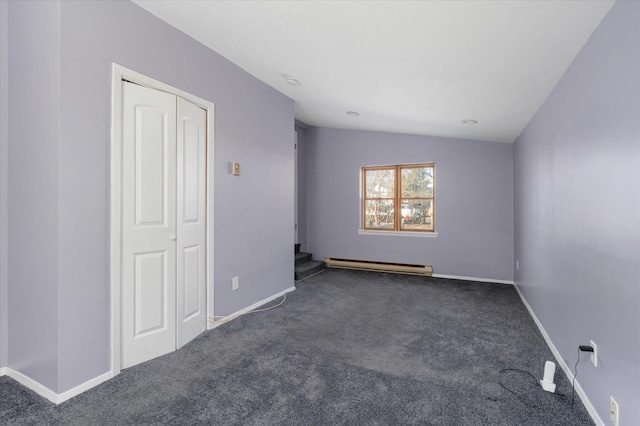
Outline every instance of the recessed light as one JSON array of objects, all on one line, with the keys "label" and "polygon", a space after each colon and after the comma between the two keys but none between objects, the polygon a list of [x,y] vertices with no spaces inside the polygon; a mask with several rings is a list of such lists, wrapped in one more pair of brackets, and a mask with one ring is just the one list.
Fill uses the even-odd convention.
[{"label": "recessed light", "polygon": [[465,119],[461,121],[465,124],[472,125],[477,124],[478,122],[477,120],[469,119]]},{"label": "recessed light", "polygon": [[288,85],[295,86],[299,86],[301,85],[300,81],[292,77],[288,77],[286,78],[286,82]]},{"label": "recessed light", "polygon": [[347,111],[346,114],[353,117],[357,117],[361,114],[355,111]]}]

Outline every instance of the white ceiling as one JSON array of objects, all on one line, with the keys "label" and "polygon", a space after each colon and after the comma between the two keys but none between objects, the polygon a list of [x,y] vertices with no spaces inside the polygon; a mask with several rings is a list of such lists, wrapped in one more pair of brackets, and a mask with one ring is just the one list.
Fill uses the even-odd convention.
[{"label": "white ceiling", "polygon": [[[295,100],[297,119],[307,124],[317,126],[440,136],[513,143],[612,6],[614,1],[579,0],[415,1],[206,1],[136,0],[137,4],[206,45],[269,85]],[[285,82],[290,75],[302,84],[294,88]],[[477,119],[477,125],[462,124],[463,119]],[[348,116],[345,111],[358,111],[359,117]]]}]

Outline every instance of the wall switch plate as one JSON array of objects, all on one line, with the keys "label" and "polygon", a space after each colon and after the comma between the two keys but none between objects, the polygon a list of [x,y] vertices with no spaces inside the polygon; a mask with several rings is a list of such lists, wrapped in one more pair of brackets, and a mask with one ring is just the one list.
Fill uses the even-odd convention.
[{"label": "wall switch plate", "polygon": [[597,355],[597,348],[596,344],[592,341],[590,341],[590,345],[592,346],[593,350],[594,351],[590,353],[590,359],[592,364],[596,367],[597,367],[597,360],[598,362]]},{"label": "wall switch plate", "polygon": [[237,276],[232,278],[232,290],[234,291],[239,289],[239,276],[238,278]]},{"label": "wall switch plate", "polygon": [[613,397],[610,397],[610,414],[611,424],[614,426],[618,426],[619,422],[619,408],[618,404]]},{"label": "wall switch plate", "polygon": [[240,174],[240,163],[234,162],[233,161],[230,165],[230,170],[232,175],[237,176],[241,175]]}]

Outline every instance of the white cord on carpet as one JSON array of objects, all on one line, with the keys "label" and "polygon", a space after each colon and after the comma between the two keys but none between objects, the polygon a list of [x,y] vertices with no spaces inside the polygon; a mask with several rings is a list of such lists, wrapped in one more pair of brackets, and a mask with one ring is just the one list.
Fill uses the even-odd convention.
[{"label": "white cord on carpet", "polygon": [[[286,300],[286,295],[285,293],[281,302],[276,305],[266,308],[252,310],[235,316],[213,316],[207,317],[207,321],[211,322],[215,324],[223,324],[232,320],[240,317],[247,314],[263,312],[273,309],[282,305]],[[224,318],[221,320],[216,320],[216,318]]]},{"label": "white cord on carpet", "polygon": [[294,281],[297,282],[299,282],[305,280],[305,279],[313,277],[324,272],[327,269],[323,269],[313,274],[303,278],[299,280]]}]

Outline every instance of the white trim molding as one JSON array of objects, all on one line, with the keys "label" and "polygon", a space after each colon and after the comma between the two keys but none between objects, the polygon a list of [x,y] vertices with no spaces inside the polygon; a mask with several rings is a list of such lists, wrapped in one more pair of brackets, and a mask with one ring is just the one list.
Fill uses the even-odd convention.
[{"label": "white trim molding", "polygon": [[276,294],[235,312],[229,315],[222,317],[217,321],[213,321],[210,328],[215,328],[219,326],[245,314],[261,306],[282,296],[295,290],[295,286],[292,286]]},{"label": "white trim molding", "polygon": [[0,367],[0,377],[3,376],[7,375],[7,367]]},{"label": "white trim molding", "polygon": [[564,360],[540,321],[520,290],[518,284],[514,282],[515,288],[519,296],[541,333],[546,342],[560,366],[569,380],[570,381],[575,383],[575,390],[594,422],[598,426],[605,426],[605,424],[598,414],[594,406],[592,405],[577,379],[574,382],[574,375],[569,366]]},{"label": "white trim molding", "polygon": [[58,394],[36,381],[20,372],[7,367],[5,369],[7,375],[22,385],[26,387],[55,404],[59,404],[68,400],[98,385],[107,380],[111,379],[113,376],[110,371],[87,381],[82,384],[60,394]]},{"label": "white trim molding", "polygon": [[20,372],[7,367],[7,375],[22,385],[30,389],[46,399],[55,404],[59,403],[58,402],[58,395],[54,392],[45,386],[27,376]]},{"label": "white trim molding", "polygon": [[110,371],[87,381],[69,390],[57,395],[57,405],[72,398],[102,383],[114,377],[111,371]]},{"label": "white trim molding", "polygon": [[452,275],[438,274],[432,274],[432,277],[437,278],[441,278],[459,280],[490,283],[506,284],[515,285],[514,281],[494,279],[483,278],[463,276]]},{"label": "white trim molding", "polygon": [[358,235],[372,235],[393,236],[410,237],[433,238],[437,238],[439,233],[433,232],[423,232],[401,231],[390,231],[374,230],[370,230],[358,229]]}]

